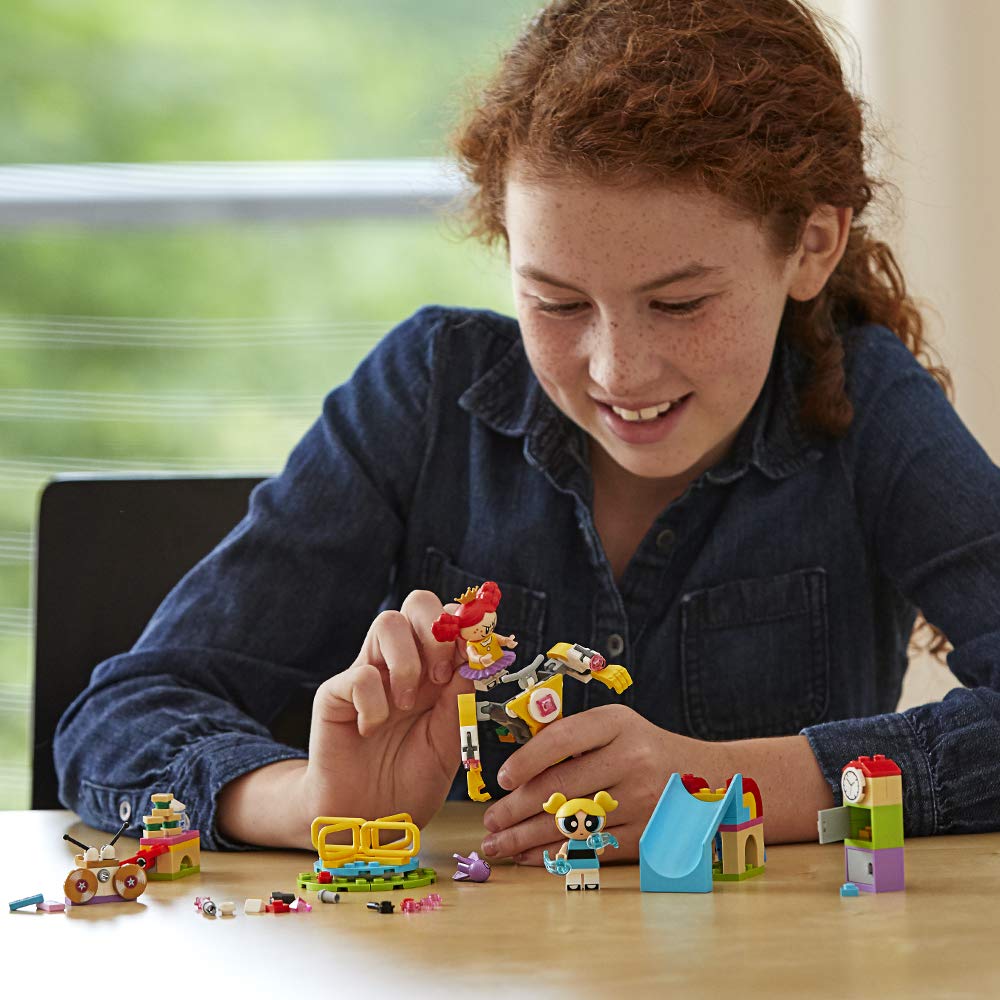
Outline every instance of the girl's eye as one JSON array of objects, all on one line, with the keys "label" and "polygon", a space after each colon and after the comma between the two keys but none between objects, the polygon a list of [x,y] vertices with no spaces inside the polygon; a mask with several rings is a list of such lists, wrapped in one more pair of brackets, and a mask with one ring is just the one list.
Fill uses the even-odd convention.
[{"label": "girl's eye", "polygon": [[542,312],[553,314],[566,314],[574,312],[583,306],[583,303],[576,302],[572,303],[554,303],[538,301],[537,308]]},{"label": "girl's eye", "polygon": [[[698,298],[681,302],[663,302],[655,301],[651,303],[651,307],[656,310],[671,315],[680,316],[691,315],[697,312],[710,296],[703,296]],[[536,307],[540,312],[559,315],[567,315],[575,313],[585,307],[586,303],[579,302],[563,303],[546,302],[539,300]]]},{"label": "girl's eye", "polygon": [[652,307],[658,310],[673,315],[688,315],[698,311],[707,300],[709,296],[703,296],[695,299],[682,302],[667,303],[663,302],[652,302]]}]

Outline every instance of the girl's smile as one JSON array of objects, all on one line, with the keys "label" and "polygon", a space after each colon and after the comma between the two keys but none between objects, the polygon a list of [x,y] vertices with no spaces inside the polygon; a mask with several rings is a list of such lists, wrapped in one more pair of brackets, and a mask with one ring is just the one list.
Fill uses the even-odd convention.
[{"label": "girl's smile", "polygon": [[773,252],[763,227],[737,215],[723,198],[701,190],[644,185],[612,186],[574,177],[536,181],[515,172],[507,184],[505,210],[516,306],[525,349],[539,381],[556,406],[590,435],[592,473],[611,468],[615,477],[662,481],[663,492],[673,495],[725,454],[766,380],[786,298],[797,291],[797,257],[783,258]]}]

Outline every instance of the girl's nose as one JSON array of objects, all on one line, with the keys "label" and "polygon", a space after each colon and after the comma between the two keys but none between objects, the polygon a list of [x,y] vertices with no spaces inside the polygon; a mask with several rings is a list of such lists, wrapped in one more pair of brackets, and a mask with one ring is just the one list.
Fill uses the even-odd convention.
[{"label": "girl's nose", "polygon": [[642,393],[644,387],[655,385],[661,366],[660,360],[652,348],[651,339],[637,324],[615,320],[599,320],[594,323],[588,339],[590,378],[608,395],[616,398],[633,400]]}]

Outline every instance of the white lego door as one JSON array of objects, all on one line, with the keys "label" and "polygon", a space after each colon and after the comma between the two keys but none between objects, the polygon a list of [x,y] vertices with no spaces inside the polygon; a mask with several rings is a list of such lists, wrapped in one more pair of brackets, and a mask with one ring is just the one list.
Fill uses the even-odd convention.
[{"label": "white lego door", "polygon": [[847,880],[856,884],[874,885],[872,858],[870,853],[859,850],[847,848],[846,852],[847,860]]}]

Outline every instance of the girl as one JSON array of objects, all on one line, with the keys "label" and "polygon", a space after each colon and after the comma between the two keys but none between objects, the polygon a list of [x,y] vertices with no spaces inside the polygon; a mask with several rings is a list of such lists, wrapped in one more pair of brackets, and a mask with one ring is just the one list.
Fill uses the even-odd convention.
[{"label": "girl", "polygon": [[[768,840],[814,839],[817,810],[838,803],[840,767],[860,754],[885,753],[902,767],[907,835],[993,829],[1000,819],[1000,474],[946,400],[947,374],[927,363],[922,324],[890,249],[869,234],[866,215],[876,184],[865,168],[862,111],[814,14],[798,0],[555,0],[528,25],[456,135],[455,152],[472,185],[472,231],[509,255],[517,317],[430,306],[391,332],[344,385],[333,391],[281,475],[257,489],[245,521],[170,594],[133,650],[103,664],[62,722],[55,745],[64,801],[97,826],[167,786],[187,801],[209,848],[254,843],[307,846],[310,819],[322,813],[373,817],[406,809],[423,825],[443,801],[457,772],[455,695],[472,687],[456,670],[465,656],[430,633],[445,598],[492,579],[504,593],[504,621],[528,650],[568,637],[627,665],[635,682],[623,698],[583,684],[566,691],[566,717],[514,752],[483,736],[484,772],[509,793],[486,811],[484,853],[538,863],[553,834],[539,804],[556,791],[611,792],[621,856],[635,858],[639,835],[671,771],[695,771],[718,784],[736,770],[755,776],[768,803]],[[895,713],[917,609],[953,646],[948,665],[965,686],[940,702]],[[303,690],[313,697],[308,754],[273,738],[276,720]]]}]

